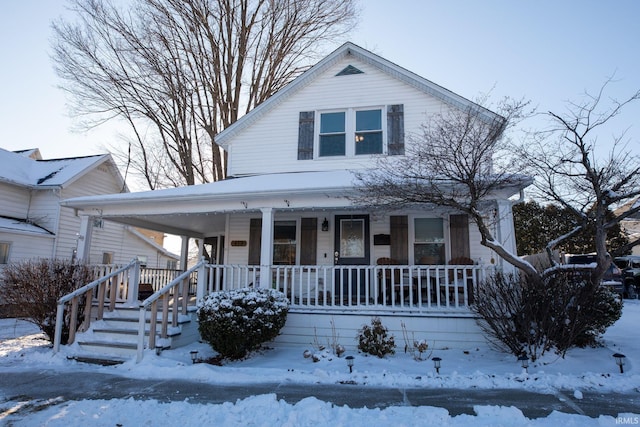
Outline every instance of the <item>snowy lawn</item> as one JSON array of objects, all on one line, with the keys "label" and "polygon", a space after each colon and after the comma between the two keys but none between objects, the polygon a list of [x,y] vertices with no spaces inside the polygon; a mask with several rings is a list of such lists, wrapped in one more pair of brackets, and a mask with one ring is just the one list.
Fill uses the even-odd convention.
[{"label": "snowy lawn", "polygon": [[[106,372],[131,378],[162,379],[176,378],[222,384],[234,384],[264,382],[292,382],[302,384],[332,384],[348,381],[363,385],[424,388],[512,388],[551,393],[559,389],[579,400],[583,391],[639,393],[640,389],[640,341],[637,336],[640,321],[640,301],[626,299],[622,317],[604,336],[604,347],[571,350],[563,360],[552,353],[530,365],[527,373],[513,356],[497,352],[486,346],[461,350],[439,349],[437,343],[429,343],[431,348],[423,354],[424,360],[414,360],[412,355],[404,353],[404,340],[396,336],[397,353],[382,359],[349,351],[340,358],[311,346],[296,348],[274,348],[262,351],[245,360],[217,366],[204,363],[192,364],[189,352],[197,349],[201,358],[209,358],[215,353],[203,343],[164,352],[159,357],[149,350],[140,364],[131,362],[111,367],[94,366],[67,360],[67,348],[53,356],[48,344],[31,324],[13,319],[0,319],[0,372],[39,369],[54,369],[62,373],[66,371],[85,371]],[[545,418],[527,420],[518,409],[511,407],[479,406],[475,408],[476,416],[460,415],[452,417],[445,409],[429,407],[395,407],[384,409],[356,409],[336,406],[311,397],[293,405],[276,399],[275,395],[261,395],[222,405],[206,405],[183,402],[162,403],[151,400],[144,401],[126,400],[63,402],[34,413],[13,425],[114,426],[113,413],[131,415],[127,419],[131,425],[267,425],[340,425],[363,426],[392,424],[397,425],[458,425],[616,425],[616,418],[603,415],[598,419],[555,412]],[[7,397],[0,396],[0,422],[23,403],[6,401]],[[625,372],[621,375],[612,355],[617,352],[626,354]],[[427,356],[442,358],[442,366],[438,375]],[[310,350],[321,358],[317,363],[302,356],[305,350]],[[353,373],[349,373],[345,358],[347,354],[355,357]],[[619,414],[640,424],[640,409],[634,414]],[[321,344],[326,343],[328,337],[317,337]],[[429,337],[414,337],[429,341]]]}]

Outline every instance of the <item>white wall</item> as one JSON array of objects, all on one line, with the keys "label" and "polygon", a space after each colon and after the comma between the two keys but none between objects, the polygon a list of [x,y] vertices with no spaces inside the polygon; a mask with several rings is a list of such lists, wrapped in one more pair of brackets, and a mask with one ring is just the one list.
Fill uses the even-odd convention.
[{"label": "white wall", "polygon": [[486,343],[486,339],[476,322],[475,318],[470,314],[444,314],[428,316],[417,316],[394,314],[385,315],[375,311],[346,314],[294,311],[288,313],[287,321],[279,336],[274,340],[279,345],[304,346],[312,351],[314,337],[322,345],[329,345],[333,338],[331,322],[335,325],[339,343],[349,350],[357,350],[357,332],[364,325],[369,325],[373,316],[380,317],[383,325],[388,328],[389,335],[393,335],[396,345],[396,352],[402,352],[405,344],[402,331],[401,322],[405,324],[410,339],[426,340],[430,349],[450,349],[473,350],[478,346]]},{"label": "white wall", "polygon": [[[336,211],[308,212],[299,213],[291,212],[274,212],[274,220],[280,220],[295,219],[305,217],[318,217],[318,232],[317,265],[333,265],[334,239],[334,215],[356,214],[367,212],[335,210]],[[261,213],[248,213],[246,214],[234,214],[229,216],[229,235],[225,238],[226,246],[225,263],[230,264],[246,265],[248,261],[249,239],[249,230],[250,218],[261,218]],[[390,257],[390,245],[374,245],[374,234],[390,234],[389,214],[370,214],[370,234],[371,264],[375,264],[377,259],[383,257]],[[480,244],[480,234],[475,224],[469,223],[470,243],[470,254],[473,261],[489,264],[492,258],[497,262],[497,256],[488,249]],[[448,226],[448,214],[440,208],[427,211],[416,210],[393,214],[409,215],[410,220],[417,216],[444,217],[447,252],[446,256],[447,260],[455,256],[455,254],[451,254],[448,234],[446,230]],[[320,231],[320,225],[324,218],[328,219],[330,226],[328,232]],[[232,240],[243,240],[247,242],[247,246],[234,247],[229,245]],[[409,235],[409,245],[412,239]]]},{"label": "white wall", "polygon": [[14,233],[0,232],[0,242],[6,242],[10,243],[9,260],[10,263],[18,262],[32,258],[50,258],[53,250],[54,240],[54,236],[38,236],[25,233]]},{"label": "white wall", "polygon": [[25,219],[27,215],[27,211],[29,203],[29,191],[23,187],[16,186],[4,183],[0,183],[0,215],[14,218]]},{"label": "white wall", "polygon": [[[308,160],[297,160],[299,112],[346,108],[351,107],[382,107],[394,104],[404,104],[404,122],[406,135],[417,131],[428,115],[440,111],[443,105],[441,101],[383,73],[370,65],[359,61],[352,57],[347,57],[333,65],[322,75],[234,137],[230,153],[229,175],[300,171],[310,171],[344,169],[352,169],[371,164],[372,158],[368,156],[348,157],[336,157]],[[353,65],[365,73],[345,76],[334,76],[348,65]],[[319,125],[316,120],[316,132]],[[386,127],[383,121],[383,131]],[[386,120],[385,113],[382,120]],[[405,144],[409,142],[405,137]]]}]

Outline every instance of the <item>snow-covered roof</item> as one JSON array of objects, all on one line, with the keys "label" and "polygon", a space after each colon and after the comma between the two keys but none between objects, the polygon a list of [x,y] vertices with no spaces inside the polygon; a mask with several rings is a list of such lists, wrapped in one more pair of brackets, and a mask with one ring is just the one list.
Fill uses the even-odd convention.
[{"label": "snow-covered roof", "polygon": [[44,187],[63,187],[96,166],[110,160],[110,154],[97,155],[82,157],[47,160],[35,160],[24,153],[32,154],[35,150],[29,150],[15,153],[0,148],[0,180],[9,183],[16,185],[35,188]]},{"label": "snow-covered roof", "polygon": [[0,230],[4,231],[13,232],[36,234],[51,236],[54,234],[39,226],[20,219],[0,216]]},{"label": "snow-covered roof", "polygon": [[350,42],[347,42],[327,56],[275,94],[262,103],[228,127],[216,136],[216,142],[226,149],[230,141],[235,134],[251,125],[266,113],[277,107],[282,101],[294,94],[336,62],[349,55],[362,61],[378,69],[387,74],[396,78],[421,91],[437,98],[450,105],[464,109],[472,108],[477,109],[490,120],[499,115],[480,106],[475,103],[404,68]]},{"label": "snow-covered roof", "polygon": [[205,198],[214,202],[216,198],[225,199],[236,196],[247,197],[274,194],[310,193],[346,190],[354,187],[354,176],[351,171],[339,170],[336,171],[285,173],[249,176],[224,180],[211,183],[189,186],[158,190],[139,192],[80,197],[66,200],[62,202],[63,206],[78,208],[89,206],[107,205],[112,203],[150,200],[157,201],[167,200],[172,202],[194,200]]}]

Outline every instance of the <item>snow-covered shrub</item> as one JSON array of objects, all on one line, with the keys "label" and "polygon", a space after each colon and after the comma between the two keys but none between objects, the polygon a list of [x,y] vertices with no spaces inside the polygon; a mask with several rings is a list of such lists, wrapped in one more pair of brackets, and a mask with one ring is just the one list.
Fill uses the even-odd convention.
[{"label": "snow-covered shrub", "polygon": [[394,354],[396,346],[393,335],[389,336],[388,334],[388,330],[382,323],[379,317],[374,317],[371,321],[371,326],[365,325],[359,330],[358,337],[358,349],[362,352],[377,356],[381,358],[388,354]]},{"label": "snow-covered shrub", "polygon": [[564,356],[567,350],[576,346],[596,345],[598,337],[605,332],[607,328],[620,318],[622,311],[622,301],[608,288],[599,283],[592,283],[591,269],[573,269],[571,270],[555,270],[543,277],[542,291],[535,288],[533,295],[528,297],[540,300],[540,304],[546,304],[550,308],[542,310],[542,313],[548,313],[547,317],[537,319],[548,338],[550,345],[560,355]]},{"label": "snow-covered shrub", "polygon": [[577,346],[594,345],[601,334],[621,316],[622,302],[607,288],[591,281],[590,271],[570,270],[555,270],[543,276],[542,280],[498,274],[483,282],[476,292],[473,310],[480,316],[479,324],[496,346],[517,355],[525,354],[534,361],[550,349],[563,356],[572,347]]},{"label": "snow-covered shrub", "polygon": [[[49,340],[53,342],[55,331],[55,325],[58,299],[89,283],[94,280],[92,271],[88,266],[67,260],[55,259],[37,259],[7,265],[2,271],[0,282],[0,302],[11,307],[16,317],[22,318],[38,326],[47,336]],[[67,344],[69,335],[70,315],[70,307],[68,303],[65,307],[61,339],[61,344]],[[84,297],[78,305],[77,325],[81,324],[84,318]]]},{"label": "snow-covered shrub", "polygon": [[201,338],[223,357],[231,359],[241,359],[249,352],[258,349],[262,344],[275,338],[285,324],[289,305],[285,295],[281,292],[273,289],[257,288],[244,288],[236,290],[215,292],[206,296],[198,304],[198,310],[199,330]]}]

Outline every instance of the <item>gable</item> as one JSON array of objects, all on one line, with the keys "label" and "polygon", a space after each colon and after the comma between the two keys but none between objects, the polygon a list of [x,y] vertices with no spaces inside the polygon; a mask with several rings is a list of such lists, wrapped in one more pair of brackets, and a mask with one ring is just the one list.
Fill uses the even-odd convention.
[{"label": "gable", "polygon": [[[347,42],[333,52],[257,107],[217,135],[215,140],[226,150],[233,136],[238,132],[251,125],[262,115],[274,108],[285,99],[307,85],[339,60],[351,57],[368,64],[386,74],[404,82],[422,92],[430,94],[436,98],[451,106],[461,108],[476,108],[489,117],[495,116],[496,114],[430,81],[360,47],[352,43]],[[348,64],[339,74],[352,74],[346,71],[356,67]]]},{"label": "gable", "polygon": [[[229,164],[228,176],[241,176],[253,174],[371,168],[376,154],[404,154],[404,133],[417,131],[428,115],[441,111],[447,104],[432,95],[420,90],[366,62],[349,55],[337,60],[295,92],[279,100],[277,107],[261,113],[251,125],[238,130],[228,142]],[[343,116],[345,148],[335,156],[322,153],[320,140],[323,114],[338,114]],[[381,140],[376,147],[367,149],[360,153],[354,142],[358,126],[357,116],[363,112],[377,115],[376,124]],[[361,72],[343,72],[354,69]]]}]

